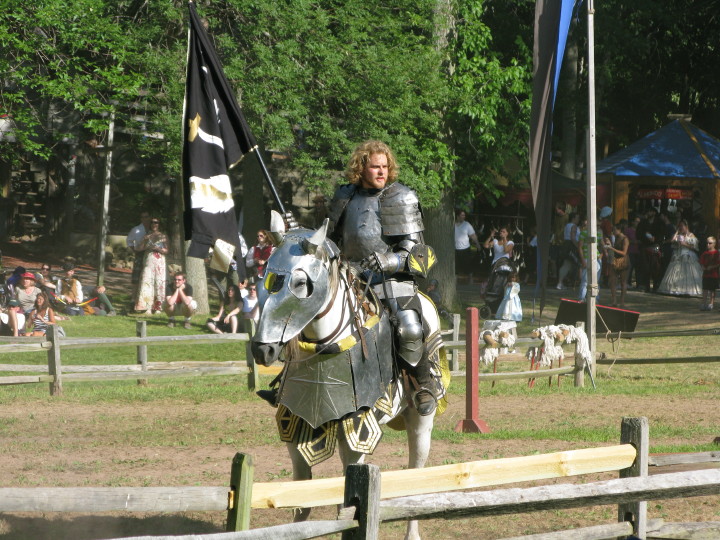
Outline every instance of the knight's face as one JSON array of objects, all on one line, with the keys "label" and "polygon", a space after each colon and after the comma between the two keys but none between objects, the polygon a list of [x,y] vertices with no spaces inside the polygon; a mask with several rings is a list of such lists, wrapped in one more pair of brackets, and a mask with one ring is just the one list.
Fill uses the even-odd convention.
[{"label": "knight's face", "polygon": [[376,153],[369,156],[367,164],[365,166],[361,180],[361,187],[368,189],[381,189],[385,187],[389,171],[387,156],[384,154],[380,154]]}]

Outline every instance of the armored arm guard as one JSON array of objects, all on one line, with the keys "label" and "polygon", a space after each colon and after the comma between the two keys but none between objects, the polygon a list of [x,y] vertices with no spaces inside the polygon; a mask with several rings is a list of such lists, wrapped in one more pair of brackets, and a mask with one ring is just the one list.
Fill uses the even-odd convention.
[{"label": "armored arm guard", "polygon": [[425,277],[430,267],[435,261],[434,251],[429,247],[425,245],[422,233],[424,229],[420,204],[416,193],[406,186],[396,183],[387,188],[383,194],[380,205],[380,216],[383,232],[393,252],[398,259],[398,272],[407,272]]}]

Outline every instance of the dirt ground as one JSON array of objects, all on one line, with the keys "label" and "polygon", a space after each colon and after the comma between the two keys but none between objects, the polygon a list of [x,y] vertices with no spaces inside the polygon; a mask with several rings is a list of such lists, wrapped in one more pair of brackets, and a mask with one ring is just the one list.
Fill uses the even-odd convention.
[{"label": "dirt ground", "polygon": [[[261,401],[243,401],[241,407],[223,403],[189,403],[149,399],[145,402],[81,405],[68,400],[39,399],[29,404],[1,406],[0,413],[0,487],[163,486],[199,485],[227,486],[231,460],[238,450],[255,456],[255,481],[289,480],[291,466],[284,448],[277,442],[246,444],[247,433],[275,434],[274,410]],[[654,396],[541,395],[530,393],[517,397],[482,395],[480,416],[496,431],[520,425],[563,425],[567,417],[587,419],[588,425],[618,426],[623,416],[648,416],[653,442],[678,443],[669,435],[653,437],[652,425],[684,426],[691,417],[700,426],[720,426],[716,395],[706,399]],[[97,515],[52,514],[0,514],[0,540],[43,538],[82,540],[156,534],[204,534],[224,531],[225,514],[218,511],[166,515],[117,513]],[[487,539],[613,522],[616,518],[613,506],[525,515],[422,523],[425,538],[467,538]],[[565,450],[578,447],[563,441],[485,439],[480,435],[434,439],[429,465],[433,465]],[[717,326],[719,315],[697,311],[699,301],[631,293],[627,308],[641,311],[641,327],[673,327],[679,321],[696,326]],[[719,520],[720,510],[716,496],[689,500],[650,502],[650,515],[672,521],[696,521]],[[404,441],[394,438],[379,447],[368,461],[388,470],[403,468],[408,457]],[[447,411],[437,419],[437,427],[449,431],[465,416],[465,402],[453,395]],[[253,512],[252,527],[286,523],[291,519],[289,510],[263,510]],[[129,285],[129,273],[110,270],[106,282],[111,293]],[[2,249],[5,269],[21,264],[35,269],[40,263]],[[340,476],[341,468],[337,458],[322,463],[316,470],[316,477]],[[560,295],[554,290],[549,292],[548,309],[538,325],[550,323]],[[384,524],[381,531],[381,538],[403,538],[403,527],[398,524]],[[175,433],[173,445],[153,442],[152,431]],[[475,287],[461,284],[462,297],[474,302]],[[327,508],[314,512],[313,518],[333,518],[335,509]],[[708,433],[700,431],[688,444],[708,443]],[[243,392],[243,381],[228,383],[228,392]],[[615,478],[615,474],[585,476],[581,481]]]}]

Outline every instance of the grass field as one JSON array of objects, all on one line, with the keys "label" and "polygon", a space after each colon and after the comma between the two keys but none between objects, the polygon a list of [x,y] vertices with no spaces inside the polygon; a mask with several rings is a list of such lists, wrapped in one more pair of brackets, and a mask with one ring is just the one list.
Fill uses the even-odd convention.
[{"label": "grass field", "polygon": [[[0,452],[3,456],[0,480],[1,487],[227,485],[231,458],[239,450],[255,456],[257,481],[287,480],[292,470],[283,445],[277,440],[273,410],[247,389],[244,376],[152,380],[146,387],[131,381],[97,383],[65,382],[63,396],[49,397],[47,384],[0,387]],[[564,377],[560,385],[541,377],[531,389],[525,380],[499,381],[493,389],[488,382],[480,384],[480,415],[493,429],[490,434],[458,434],[453,428],[465,415],[465,380],[455,377],[449,392],[449,410],[437,419],[429,465],[543,453],[578,448],[617,444],[622,416],[648,416],[650,423],[651,453],[717,450],[714,440],[720,433],[718,365],[708,363],[647,366],[598,366],[595,390],[586,377],[586,388],[574,389],[571,377]],[[223,531],[224,513],[207,512],[178,515],[137,514],[75,515],[4,514],[0,516],[0,539],[52,538],[80,540],[146,534],[197,534]],[[428,522],[421,525],[426,538],[497,538],[615,521],[615,507],[601,507],[482,519]],[[712,356],[717,350],[717,336],[623,340],[619,346],[598,338],[598,348],[611,358]],[[649,515],[671,521],[720,520],[719,497],[650,502]],[[244,346],[224,345],[150,346],[149,361],[200,360],[244,360]],[[63,322],[69,336],[134,336],[136,319],[132,315],[112,318],[88,317]],[[62,353],[63,364],[135,364],[135,349],[120,347],[96,350],[67,350]],[[667,306],[654,307],[653,315],[641,318],[643,330],[671,327],[668,320],[705,328],[716,323],[677,308],[677,299],[668,299]],[[387,469],[402,468],[407,458],[404,433],[388,431],[376,453],[368,461]],[[162,317],[150,318],[148,335],[204,333],[199,315],[192,330],[168,329]],[[253,527],[289,522],[288,510],[255,511],[252,522]],[[46,364],[45,353],[4,354],[1,363]],[[341,473],[338,459],[319,465],[316,476],[337,476]],[[385,524],[380,534],[384,538],[402,538],[404,528],[398,524]],[[518,334],[527,336],[532,328],[552,322],[551,309],[539,323],[522,322]],[[501,362],[500,370],[526,370],[525,362]],[[314,512],[314,517],[332,517],[334,508]],[[575,481],[606,479],[614,475],[593,475]]]}]

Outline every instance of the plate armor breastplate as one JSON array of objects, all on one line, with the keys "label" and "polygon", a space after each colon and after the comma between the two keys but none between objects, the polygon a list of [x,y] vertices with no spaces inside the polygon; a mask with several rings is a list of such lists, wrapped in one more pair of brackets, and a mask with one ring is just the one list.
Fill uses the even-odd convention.
[{"label": "plate armor breastplate", "polygon": [[352,262],[357,262],[376,252],[385,253],[389,248],[382,235],[380,216],[380,192],[373,194],[359,190],[346,206],[344,219],[342,239],[342,249],[346,258]]}]

